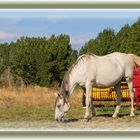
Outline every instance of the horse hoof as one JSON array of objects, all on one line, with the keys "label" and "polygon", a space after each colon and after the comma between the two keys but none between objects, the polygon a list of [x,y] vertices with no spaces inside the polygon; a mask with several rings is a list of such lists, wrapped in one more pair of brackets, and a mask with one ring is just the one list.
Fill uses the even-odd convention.
[{"label": "horse hoof", "polygon": [[84,118],[83,122],[88,122],[89,120],[89,118]]},{"label": "horse hoof", "polygon": [[130,114],[130,117],[134,117],[135,115],[134,114]]},{"label": "horse hoof", "polygon": [[116,115],[112,115],[112,118],[117,118],[117,116]]}]

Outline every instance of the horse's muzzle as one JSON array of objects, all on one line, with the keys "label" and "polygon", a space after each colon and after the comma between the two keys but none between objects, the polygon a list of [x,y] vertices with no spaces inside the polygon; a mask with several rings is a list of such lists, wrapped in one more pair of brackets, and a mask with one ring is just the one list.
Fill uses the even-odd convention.
[{"label": "horse's muzzle", "polygon": [[62,122],[64,122],[64,117],[60,117],[62,118],[56,118],[55,121],[59,123]]}]

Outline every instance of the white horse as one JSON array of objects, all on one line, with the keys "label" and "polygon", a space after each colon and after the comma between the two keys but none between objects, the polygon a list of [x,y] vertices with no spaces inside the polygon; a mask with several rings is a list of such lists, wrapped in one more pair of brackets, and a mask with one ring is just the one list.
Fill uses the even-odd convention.
[{"label": "white horse", "polygon": [[84,117],[84,121],[88,121],[89,119],[89,105],[91,105],[92,109],[92,114],[95,115],[95,111],[94,108],[93,103],[91,100],[92,87],[105,88],[113,86],[114,86],[115,90],[117,94],[117,102],[115,111],[112,117],[116,117],[118,114],[120,109],[120,105],[122,97],[121,89],[120,84],[123,76],[126,80],[130,91],[131,105],[131,109],[130,116],[134,116],[134,94],[132,82],[133,78],[133,70],[135,65],[136,65],[140,66],[140,57],[137,56],[133,54],[128,54],[115,52],[115,53],[110,54],[105,56],[98,56],[91,54],[85,54],[79,57],[66,74],[63,79],[59,93],[56,94],[57,98],[56,97],[55,110],[55,120],[58,121],[62,121],[64,120],[64,116],[68,111],[70,107],[69,100],[69,98],[77,84],[78,84],[83,88],[86,93],[86,112]]}]

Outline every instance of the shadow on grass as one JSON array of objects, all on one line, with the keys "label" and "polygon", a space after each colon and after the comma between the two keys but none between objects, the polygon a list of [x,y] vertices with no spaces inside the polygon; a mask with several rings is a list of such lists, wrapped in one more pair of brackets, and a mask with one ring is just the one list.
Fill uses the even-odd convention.
[{"label": "shadow on grass", "polygon": [[64,120],[64,123],[67,123],[76,122],[80,119],[72,118],[74,119],[68,119]]},{"label": "shadow on grass", "polygon": [[[84,118],[76,118],[78,119],[75,118],[71,119],[67,119],[63,122],[66,123],[76,122],[80,120],[84,120]],[[89,121],[92,120],[92,116],[91,118],[90,116]]]},{"label": "shadow on grass", "polygon": [[[108,117],[112,118],[112,115],[114,114],[99,114],[95,116],[98,117]],[[124,113],[122,114],[118,114],[118,116],[119,118],[131,115],[128,113]]]},{"label": "shadow on grass", "polygon": [[[65,118],[64,123],[68,123],[77,122],[80,120],[84,120],[84,118],[69,118],[71,119],[66,119]],[[108,118],[112,118],[112,115],[114,114],[97,114],[96,117],[97,118],[103,117]],[[129,114],[119,114],[118,117],[120,118],[125,116],[129,116]],[[93,119],[91,118],[93,118],[95,117],[91,117],[90,116],[89,121]]]},{"label": "shadow on grass", "polygon": [[[104,114],[106,113],[102,114],[98,114],[94,117],[90,117],[89,120],[89,121],[93,119],[91,118],[97,118],[95,117],[100,118],[102,117],[107,118],[112,118],[113,113],[112,115],[112,113],[108,114],[110,113],[106,114],[108,113]],[[77,122],[80,120],[84,120],[84,118],[68,118],[70,119],[66,119],[65,118],[64,123],[68,123]],[[118,117],[116,118],[121,118],[129,116],[128,117],[130,116],[130,113],[122,113],[118,114]],[[140,113],[135,113],[135,115],[140,115]]]}]

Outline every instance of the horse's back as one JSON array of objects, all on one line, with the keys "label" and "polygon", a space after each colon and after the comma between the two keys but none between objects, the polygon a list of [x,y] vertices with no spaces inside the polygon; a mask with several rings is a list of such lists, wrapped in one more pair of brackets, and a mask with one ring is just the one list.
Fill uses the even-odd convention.
[{"label": "horse's back", "polygon": [[133,68],[130,57],[129,58],[128,54],[116,52],[103,56],[98,56],[90,54],[85,54],[79,57],[77,63],[77,69],[74,70],[77,70],[78,75],[76,74],[75,73],[75,78],[80,79],[77,81],[83,82],[88,81],[86,80],[93,81],[95,87],[106,87],[115,85],[115,84],[121,80],[123,76],[132,76]]},{"label": "horse's back", "polygon": [[104,56],[95,56],[91,57],[91,60],[88,65],[88,70],[87,70],[89,77],[89,79],[92,78],[94,82],[94,86],[99,87],[106,87],[114,85],[119,82],[122,78],[122,77],[126,75],[126,71],[130,76],[132,72],[131,68],[132,68],[130,63],[129,65],[129,60],[130,62],[128,55],[124,53],[120,53],[116,52],[116,53],[109,54]]},{"label": "horse's back", "polygon": [[125,53],[115,52],[104,56],[98,56],[98,60],[102,61],[100,62],[106,62],[104,61],[108,62],[108,61],[112,63],[113,64],[122,65],[120,66],[125,67],[130,64],[131,65],[132,65],[132,61],[129,55]]}]

